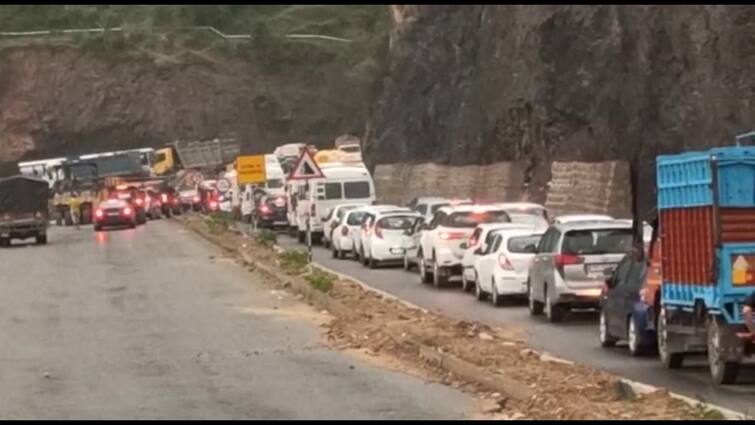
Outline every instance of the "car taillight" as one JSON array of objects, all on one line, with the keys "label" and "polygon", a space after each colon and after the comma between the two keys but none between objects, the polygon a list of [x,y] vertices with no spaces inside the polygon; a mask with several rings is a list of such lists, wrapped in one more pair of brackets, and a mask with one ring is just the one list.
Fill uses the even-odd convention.
[{"label": "car taillight", "polygon": [[382,239],[383,237],[383,233],[381,228],[376,226],[375,229],[375,236]]},{"label": "car taillight", "polygon": [[463,232],[440,232],[439,237],[443,240],[451,240],[462,239],[466,237],[466,234]]},{"label": "car taillight", "polygon": [[122,209],[123,215],[127,215],[127,216],[132,214],[132,212],[131,208],[127,207],[126,207]]},{"label": "car taillight", "polygon": [[161,196],[162,202],[167,202],[168,200],[168,196],[166,194],[162,194]]},{"label": "car taillight", "polygon": [[194,195],[193,200],[195,203],[200,202],[201,198],[199,196],[195,196]]},{"label": "car taillight", "polygon": [[216,201],[211,201],[209,204],[210,208],[214,210],[217,209],[218,205],[218,202]]},{"label": "car taillight", "polygon": [[556,266],[560,266],[580,264],[584,263],[584,258],[579,256],[567,254],[560,254],[555,256],[555,262]]},{"label": "car taillight", "polygon": [[498,263],[499,265],[502,269],[511,271],[515,269],[505,254],[499,254],[498,259]]},{"label": "car taillight", "polygon": [[270,212],[271,210],[268,206],[264,205],[263,204],[260,208],[261,213],[266,214]]},{"label": "car taillight", "polygon": [[180,199],[178,198],[173,198],[172,201],[172,203],[177,205],[178,204],[180,203]]},{"label": "car taillight", "polygon": [[104,215],[104,213],[102,209],[97,209],[95,212],[95,217],[100,218],[102,218]]},{"label": "car taillight", "polygon": [[347,226],[343,226],[341,233],[343,237],[348,236],[349,232],[349,230]]},{"label": "car taillight", "polygon": [[139,198],[138,197],[135,201],[135,203],[137,206],[141,206],[143,203],[144,202],[143,199]]}]

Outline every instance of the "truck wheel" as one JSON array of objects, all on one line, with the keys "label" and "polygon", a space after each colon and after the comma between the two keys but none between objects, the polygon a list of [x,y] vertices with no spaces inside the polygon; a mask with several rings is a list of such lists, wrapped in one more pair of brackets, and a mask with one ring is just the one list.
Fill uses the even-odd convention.
[{"label": "truck wheel", "polygon": [[717,317],[712,317],[708,325],[707,339],[708,351],[708,361],[713,382],[717,385],[725,385],[735,383],[739,369],[740,361],[727,361],[727,359],[721,357],[721,352],[729,348],[723,334],[725,325]]},{"label": "truck wheel", "polygon": [[668,332],[667,327],[666,311],[665,307],[661,307],[658,320],[657,329],[657,342],[659,358],[664,366],[669,369],[677,369],[682,367],[684,357],[684,353],[680,353],[670,352],[669,341],[671,336]]},{"label": "truck wheel", "polygon": [[47,237],[46,233],[43,233],[36,236],[36,243],[42,245],[47,244]]}]

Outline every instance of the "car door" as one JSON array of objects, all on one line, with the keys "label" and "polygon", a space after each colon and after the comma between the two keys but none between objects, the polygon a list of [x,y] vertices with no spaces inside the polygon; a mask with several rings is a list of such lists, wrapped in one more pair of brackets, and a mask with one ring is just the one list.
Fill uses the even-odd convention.
[{"label": "car door", "polygon": [[421,228],[424,221],[424,217],[420,217],[416,219],[414,224],[408,233],[408,237],[405,239],[406,243],[405,249],[406,251],[405,255],[409,258],[416,257],[421,236],[422,231]]},{"label": "car door", "polygon": [[497,257],[502,244],[503,236],[499,234],[496,234],[492,242],[487,245],[480,255],[479,261],[477,262],[478,266],[477,270],[478,274],[478,278],[481,286],[486,292],[492,291],[492,281],[493,271],[496,265]]},{"label": "car door", "polygon": [[612,287],[609,287],[604,300],[603,309],[610,335],[621,336],[624,332],[624,319],[627,314],[625,307],[625,299],[627,275],[631,266],[631,260],[628,256],[621,260],[611,277],[612,281]]},{"label": "car door", "polygon": [[546,231],[546,232],[538,245],[537,252],[532,263],[530,275],[530,282],[536,294],[542,293],[545,280],[547,266],[545,262],[549,259],[549,250],[554,243],[550,242],[554,239],[554,235],[559,232],[554,227]]},{"label": "car door", "polygon": [[422,255],[425,259],[429,261],[432,256],[432,250],[435,243],[435,239],[437,236],[437,229],[439,224],[443,219],[446,214],[440,211],[435,214],[430,222],[426,231],[422,231],[421,243],[421,247]]},{"label": "car door", "polygon": [[[624,315],[621,320],[625,322],[626,318],[631,315],[636,302],[640,301],[640,295],[639,293],[644,283],[647,271],[647,263],[643,260],[633,260],[625,278],[625,289],[622,294],[621,304]],[[626,332],[626,324],[622,322],[622,329]]]}]

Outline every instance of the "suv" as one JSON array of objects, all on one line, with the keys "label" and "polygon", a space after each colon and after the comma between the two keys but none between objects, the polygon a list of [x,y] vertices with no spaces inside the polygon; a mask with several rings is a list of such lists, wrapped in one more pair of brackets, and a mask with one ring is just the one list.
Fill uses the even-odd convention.
[{"label": "suv", "polygon": [[584,221],[568,223],[554,224],[547,230],[540,241],[529,276],[528,289],[529,310],[531,315],[541,315],[544,310],[549,322],[557,322],[561,320],[565,311],[572,308],[598,308],[602,289],[605,282],[605,274],[613,271],[618,263],[631,248],[633,241],[632,224],[621,221]]},{"label": "suv", "polygon": [[440,208],[429,223],[424,224],[417,255],[420,278],[423,283],[433,283],[435,287],[444,286],[453,275],[461,275],[462,269],[462,258],[465,252],[464,243],[472,234],[477,226],[482,223],[507,223],[511,222],[509,215],[501,207],[494,205],[462,205],[460,206],[448,206]]},{"label": "suv", "polygon": [[606,282],[602,295],[599,330],[599,339],[602,347],[612,347],[620,340],[626,340],[631,356],[638,356],[652,350],[656,344],[656,325],[661,282],[661,275],[660,271],[661,259],[660,241],[656,240],[651,248],[649,265],[645,258],[633,258],[629,255],[622,259],[613,275]]}]

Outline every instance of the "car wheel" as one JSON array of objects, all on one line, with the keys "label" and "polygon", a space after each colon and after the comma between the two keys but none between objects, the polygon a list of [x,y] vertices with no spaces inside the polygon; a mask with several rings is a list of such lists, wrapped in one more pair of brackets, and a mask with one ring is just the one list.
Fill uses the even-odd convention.
[{"label": "car wheel", "polygon": [[322,241],[322,243],[323,247],[328,248],[330,247],[330,243],[329,240],[327,240],[323,238]]},{"label": "car wheel", "polygon": [[630,314],[627,320],[627,339],[629,351],[631,356],[636,357],[644,355],[646,351],[647,345],[646,345],[642,334],[638,330],[634,320]]},{"label": "car wheel", "polygon": [[528,281],[528,306],[529,312],[531,316],[537,316],[542,315],[543,311],[543,304],[534,298],[534,291],[531,284]]},{"label": "car wheel", "polygon": [[360,247],[360,259],[363,266],[368,266],[369,262],[369,261],[366,256],[364,250],[363,246],[361,249]]},{"label": "car wheel", "polygon": [[336,259],[339,258],[339,253],[337,249],[333,248],[332,251],[332,258]]},{"label": "car wheel", "polygon": [[670,352],[670,348],[668,343],[671,336],[668,333],[667,326],[666,311],[665,307],[661,307],[658,320],[657,329],[657,342],[659,358],[664,366],[669,369],[677,369],[682,367],[684,357],[684,353],[678,353]]},{"label": "car wheel", "polygon": [[494,278],[492,278],[491,281],[491,301],[494,306],[498,307],[503,305],[504,303],[504,298],[502,297],[498,294],[496,284]]},{"label": "car wheel", "polygon": [[97,231],[101,231],[102,229],[102,225],[100,224],[95,224],[94,226],[94,230]]},{"label": "car wheel", "polygon": [[475,290],[475,296],[478,301],[482,301],[486,299],[486,294],[482,289],[478,279],[476,279],[475,282],[474,286]]},{"label": "car wheel", "polygon": [[128,228],[130,229],[134,229],[136,227],[136,223],[132,221],[132,222],[129,223]]},{"label": "car wheel", "polygon": [[432,276],[427,272],[427,268],[426,261],[422,252],[419,256],[418,266],[420,279],[421,283],[428,284],[432,282]]},{"label": "car wheel", "polygon": [[605,313],[602,308],[600,312],[599,325],[599,340],[602,347],[612,347],[616,345],[617,340],[611,336],[608,330],[607,319],[606,321]]},{"label": "car wheel", "polygon": [[46,233],[42,233],[37,236],[36,237],[36,243],[42,245],[47,244],[47,235]]},{"label": "car wheel", "polygon": [[466,277],[466,273],[462,272],[462,291],[464,292],[468,292],[472,289],[469,281]]},{"label": "car wheel", "polygon": [[433,257],[433,283],[434,287],[439,289],[445,287],[447,283],[448,278],[443,275],[443,270],[437,263],[436,259]]},{"label": "car wheel", "polygon": [[556,323],[562,321],[563,311],[563,306],[556,304],[554,304],[550,294],[546,289],[545,296],[545,311],[546,317],[550,323]]},{"label": "car wheel", "polygon": [[375,269],[378,267],[379,263],[378,261],[371,257],[370,257],[368,261],[368,265],[370,269]]}]

